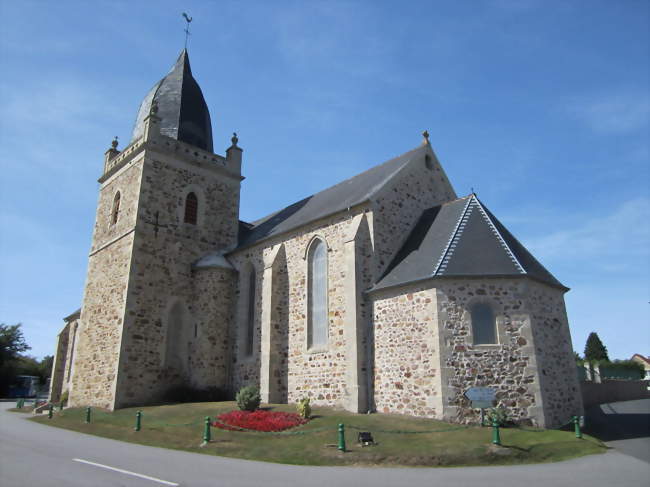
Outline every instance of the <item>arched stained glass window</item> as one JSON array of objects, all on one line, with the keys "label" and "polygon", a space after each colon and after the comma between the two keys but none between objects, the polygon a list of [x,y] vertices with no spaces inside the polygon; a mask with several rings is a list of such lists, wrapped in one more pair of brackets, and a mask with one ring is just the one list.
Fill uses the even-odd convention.
[{"label": "arched stained glass window", "polygon": [[184,222],[195,225],[197,224],[198,206],[198,200],[194,192],[190,192],[186,197],[184,217]]},{"label": "arched stained glass window", "polygon": [[253,354],[254,335],[255,313],[256,278],[254,269],[252,269],[249,278],[247,320],[246,324],[245,349],[246,355],[249,356]]},{"label": "arched stained glass window", "polygon": [[111,225],[113,225],[117,223],[119,215],[120,206],[120,202],[121,196],[119,191],[115,194],[114,198],[112,210],[111,215]]},{"label": "arched stained glass window", "polygon": [[491,306],[485,303],[477,303],[471,307],[471,316],[473,339],[475,345],[486,344],[497,344],[496,329],[496,323],[494,313]]},{"label": "arched stained glass window", "polygon": [[308,260],[308,348],[327,346],[328,340],[327,277],[327,249],[325,244],[322,240],[318,239],[313,242],[309,251]]}]

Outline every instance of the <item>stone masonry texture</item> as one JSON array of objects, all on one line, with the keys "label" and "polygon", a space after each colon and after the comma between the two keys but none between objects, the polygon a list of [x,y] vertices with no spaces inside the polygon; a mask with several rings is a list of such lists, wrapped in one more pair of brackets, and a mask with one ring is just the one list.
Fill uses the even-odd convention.
[{"label": "stone masonry texture", "polygon": [[[456,195],[433,151],[427,146],[404,165],[363,203],[238,249],[241,150],[233,145],[224,158],[156,133],[156,117],[149,116],[143,136],[121,152],[107,151],[80,318],[69,321],[59,336],[51,393],[52,400],[69,390],[71,405],[112,409],[167,400],[176,388],[219,389],[231,395],[245,385],[257,385],[266,401],[292,404],[307,396],[313,403],[361,412],[397,413],[467,423],[479,420],[464,394],[472,386],[494,387],[498,405],[505,407],[514,421],[550,427],[558,426],[582,411],[562,290],[524,277],[495,277],[437,278],[373,292],[371,288],[386,269],[425,209],[456,199]],[[308,254],[316,238],[327,246],[327,344],[316,348],[308,346],[309,291]],[[496,344],[474,344],[470,308],[477,303],[489,304],[495,315]],[[197,224],[184,222],[185,201],[191,191],[198,200]],[[252,305],[252,353],[248,349],[249,309]],[[120,205],[115,224],[115,195],[120,192]],[[209,264],[199,264],[206,255],[216,256]],[[251,295],[251,274],[256,292]]]}]

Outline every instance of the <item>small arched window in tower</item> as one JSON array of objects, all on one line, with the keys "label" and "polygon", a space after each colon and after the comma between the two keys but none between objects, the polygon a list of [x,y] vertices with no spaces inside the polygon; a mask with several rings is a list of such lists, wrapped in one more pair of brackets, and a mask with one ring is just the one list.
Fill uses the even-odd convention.
[{"label": "small arched window in tower", "polygon": [[117,223],[119,215],[120,205],[120,200],[121,196],[119,191],[115,194],[114,198],[112,210],[111,215],[111,225],[113,225]]},{"label": "small arched window in tower", "polygon": [[320,238],[313,241],[308,253],[308,348],[317,348],[326,346],[328,341],[328,314],[327,303],[328,299],[327,282],[327,248],[325,243]]},{"label": "small arched window in tower", "polygon": [[255,310],[256,281],[256,277],[254,269],[252,269],[249,276],[247,321],[246,324],[245,348],[246,356],[249,356],[253,354],[254,336]]},{"label": "small arched window in tower", "polygon": [[471,316],[473,339],[474,345],[489,344],[497,344],[496,329],[496,321],[491,305],[484,303],[477,303],[471,307]]},{"label": "small arched window in tower", "polygon": [[198,206],[198,200],[195,193],[191,192],[187,195],[185,203],[184,222],[195,225],[197,224]]}]

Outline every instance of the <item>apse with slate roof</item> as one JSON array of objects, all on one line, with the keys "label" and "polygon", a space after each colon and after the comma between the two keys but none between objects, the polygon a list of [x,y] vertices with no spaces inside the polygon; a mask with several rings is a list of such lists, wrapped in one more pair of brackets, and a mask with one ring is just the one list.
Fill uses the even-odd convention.
[{"label": "apse with slate roof", "polygon": [[[207,104],[190,68],[188,51],[183,50],[169,73],[151,88],[140,105],[131,143],[119,152],[116,140],[105,156],[82,310],[68,317],[57,346],[51,398],[56,401],[67,390],[70,406],[98,406],[112,409],[174,399],[179,390],[219,389],[229,394],[248,384],[259,386],[264,402],[292,403],[309,396],[314,404],[341,407],[351,411],[400,413],[463,422],[475,421],[478,414],[463,394],[472,386],[493,387],[497,404],[507,407],[513,420],[554,427],[582,410],[563,296],[567,289],[538,262],[473,194],[459,199],[431,147],[428,132],[419,146],[338,184],[252,222],[239,221],[242,151],[234,133],[224,156],[213,153],[213,133]],[[228,139],[220,132],[215,141]]]}]

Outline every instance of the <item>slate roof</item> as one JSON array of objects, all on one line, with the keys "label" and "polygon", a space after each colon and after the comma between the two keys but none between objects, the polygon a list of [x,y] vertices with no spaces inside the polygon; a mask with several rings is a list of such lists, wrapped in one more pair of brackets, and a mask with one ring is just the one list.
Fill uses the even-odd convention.
[{"label": "slate roof", "polygon": [[157,101],[158,107],[157,115],[161,118],[160,125],[160,132],[165,135],[211,152],[213,152],[212,129],[209,111],[201,90],[198,84],[192,76],[188,52],[184,49],[180,54],[176,62],[168,74],[151,88],[140,105],[132,137],[133,142],[144,134],[144,120],[150,112],[152,103]]},{"label": "slate roof", "polygon": [[402,248],[398,252],[384,274],[371,290],[377,290],[435,277],[498,276],[520,276],[525,275],[559,288],[567,289],[536,260],[530,253],[482,204],[473,193],[468,196],[424,211]]},{"label": "slate roof", "polygon": [[249,228],[245,228],[240,223],[240,242],[238,248],[247,247],[264,239],[295,229],[308,223],[333,214],[367,201],[397,173],[411,161],[418,158],[423,158],[429,150],[426,144],[419,147],[324,190],[295,203],[281,210],[249,224]]}]

